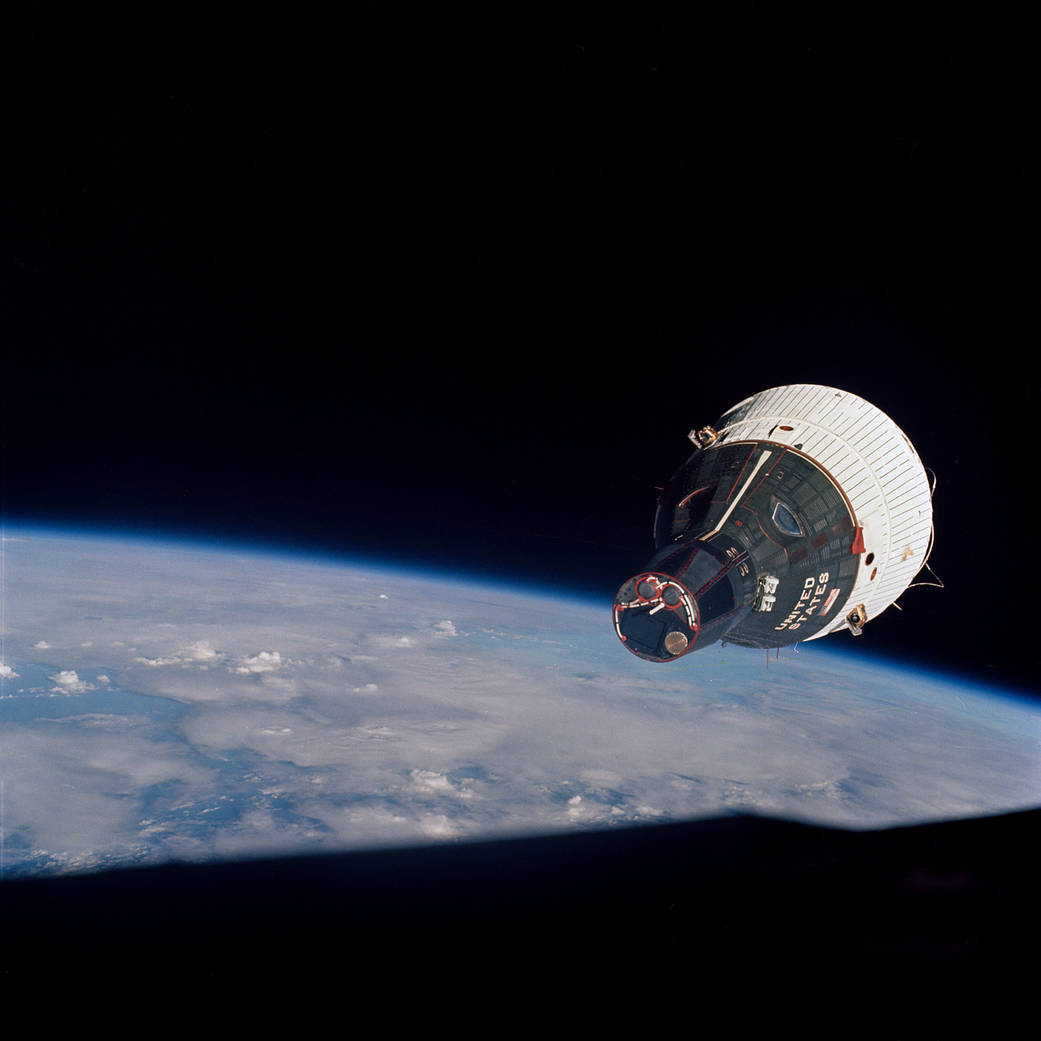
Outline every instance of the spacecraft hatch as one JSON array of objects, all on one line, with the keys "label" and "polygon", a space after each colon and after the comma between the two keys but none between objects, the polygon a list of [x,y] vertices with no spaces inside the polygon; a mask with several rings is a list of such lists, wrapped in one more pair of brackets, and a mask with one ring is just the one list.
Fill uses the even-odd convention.
[{"label": "spacecraft hatch", "polygon": [[630,652],[652,662],[672,661],[719,640],[757,648],[776,648],[847,630],[859,635],[865,624],[894,604],[926,563],[933,537],[931,486],[913,444],[883,411],[853,393],[817,385],[793,385],[764,390],[732,407],[712,426],[690,431],[694,450],[662,491],[654,524],[654,554],[642,570],[623,583],[614,599],[613,616],[617,635]]}]

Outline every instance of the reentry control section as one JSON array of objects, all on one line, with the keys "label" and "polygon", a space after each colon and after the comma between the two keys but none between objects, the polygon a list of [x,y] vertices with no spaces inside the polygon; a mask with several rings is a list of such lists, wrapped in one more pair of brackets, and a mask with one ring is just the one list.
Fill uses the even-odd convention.
[{"label": "reentry control section", "polygon": [[694,596],[684,584],[670,575],[647,571],[632,577],[621,586],[614,600],[614,624],[620,640],[631,652],[644,659],[656,662],[671,661],[691,651],[696,643],[699,626],[699,612]]}]

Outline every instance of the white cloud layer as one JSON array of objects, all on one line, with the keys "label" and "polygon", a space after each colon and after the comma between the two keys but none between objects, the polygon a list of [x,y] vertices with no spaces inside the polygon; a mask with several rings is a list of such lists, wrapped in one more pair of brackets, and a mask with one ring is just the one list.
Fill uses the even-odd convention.
[{"label": "white cloud layer", "polygon": [[[332,849],[675,819],[746,810],[851,826],[874,826],[1033,806],[1041,789],[1041,716],[1022,706],[949,684],[808,647],[763,669],[761,655],[732,647],[700,651],[688,668],[654,668],[623,653],[598,607],[476,586],[435,586],[421,578],[262,557],[34,537],[6,549],[8,612],[31,637],[8,636],[5,649],[26,676],[0,740],[7,789],[6,862],[12,871],[250,853]],[[72,653],[45,683],[30,642],[42,631]],[[50,696],[37,716],[31,699],[55,693],[84,695],[64,701]]]}]

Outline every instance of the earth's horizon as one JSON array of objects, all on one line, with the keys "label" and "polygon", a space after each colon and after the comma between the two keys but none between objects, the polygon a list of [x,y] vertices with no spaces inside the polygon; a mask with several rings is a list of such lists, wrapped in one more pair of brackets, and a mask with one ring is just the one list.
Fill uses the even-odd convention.
[{"label": "earth's horizon", "polygon": [[350,850],[459,839],[498,838],[748,812],[834,826],[876,828],[1033,808],[1041,802],[1041,709],[1005,691],[811,642],[765,660],[761,651],[715,645],[673,666],[649,665],[619,648],[607,606],[579,596],[383,562],[349,561],[146,536],[103,535],[8,526],[0,545],[0,871],[9,878],[145,864]]}]

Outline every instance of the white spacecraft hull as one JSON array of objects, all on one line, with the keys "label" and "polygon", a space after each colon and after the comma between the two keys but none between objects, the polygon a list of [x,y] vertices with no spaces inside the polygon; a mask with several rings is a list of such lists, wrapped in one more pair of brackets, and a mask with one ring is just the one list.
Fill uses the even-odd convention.
[{"label": "white spacecraft hull", "polygon": [[846,627],[845,616],[854,606],[864,605],[867,619],[876,618],[899,599],[922,567],[930,546],[932,531],[932,504],[930,486],[923,464],[908,437],[882,410],[856,395],[835,388],[812,385],[792,385],[765,390],[739,403],[720,419],[716,431],[724,440],[765,440],[796,447],[826,471],[849,500],[858,526],[862,527],[864,550],[853,590],[836,615],[835,624],[809,638],[815,639]]}]

